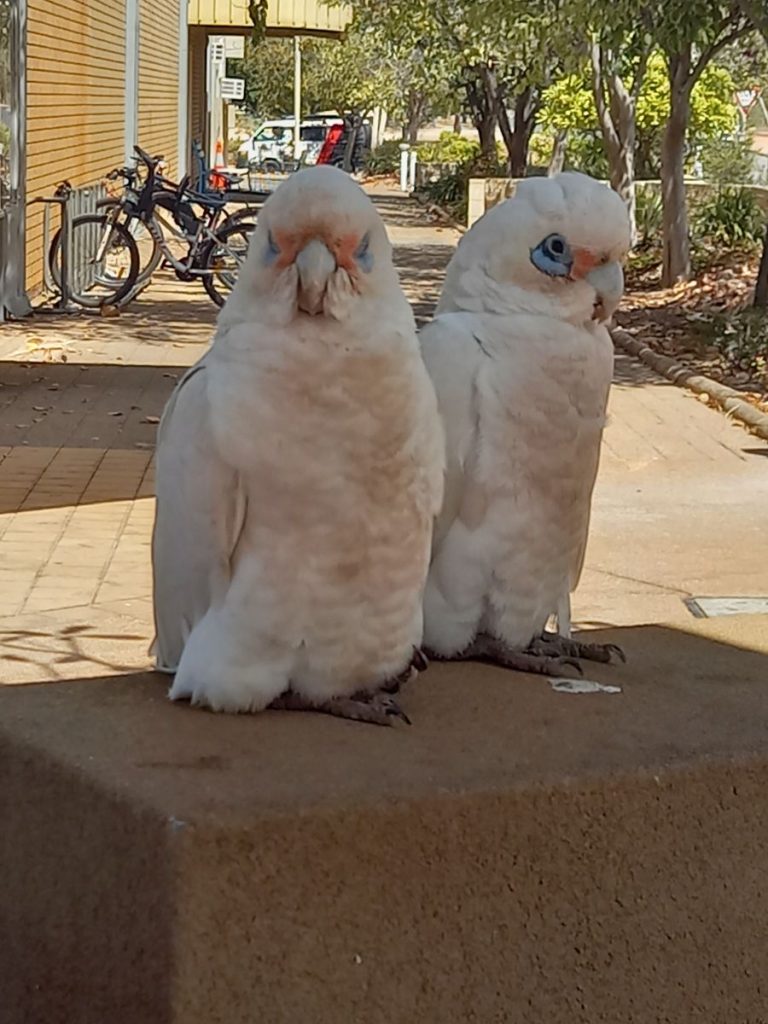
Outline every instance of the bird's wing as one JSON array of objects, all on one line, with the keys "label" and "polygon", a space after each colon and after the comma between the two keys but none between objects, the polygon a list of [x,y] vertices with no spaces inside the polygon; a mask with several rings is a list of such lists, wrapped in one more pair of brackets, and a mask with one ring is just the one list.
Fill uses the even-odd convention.
[{"label": "bird's wing", "polygon": [[[584,520],[580,547],[575,553],[569,568],[569,584],[570,592],[574,592],[580,580],[584,564],[589,532],[591,513],[591,500],[597,476],[600,454],[600,443],[598,442],[590,451],[590,461],[583,466],[583,478],[585,485]],[[606,405],[607,403],[608,391],[606,387]]]},{"label": "bird's wing", "polygon": [[435,525],[433,537],[433,552],[437,549],[461,510],[465,498],[465,469],[474,457],[478,423],[475,387],[475,377],[485,355],[472,323],[478,319],[467,313],[448,313],[439,316],[420,331],[420,341],[423,358],[437,394],[438,406],[444,426],[446,445],[445,485],[442,508]]},{"label": "bird's wing", "polygon": [[188,635],[210,606],[222,597],[230,578],[230,565],[245,520],[246,496],[237,474],[218,455],[210,425],[210,409],[207,393],[207,369],[204,359],[186,373],[177,386],[164,412],[159,430],[157,461],[157,505],[152,544],[154,587],[155,636],[154,651],[158,670],[175,672]]}]

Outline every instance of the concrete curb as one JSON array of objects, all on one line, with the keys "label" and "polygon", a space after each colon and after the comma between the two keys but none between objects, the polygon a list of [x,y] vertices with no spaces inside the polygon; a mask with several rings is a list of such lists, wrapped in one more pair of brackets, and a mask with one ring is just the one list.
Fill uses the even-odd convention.
[{"label": "concrete curb", "polygon": [[695,372],[667,356],[658,353],[634,338],[621,328],[613,328],[611,333],[615,343],[619,348],[639,359],[676,385],[687,388],[695,393],[707,395],[717,406],[752,432],[763,439],[768,440],[768,414],[762,412],[744,399],[741,392]]}]

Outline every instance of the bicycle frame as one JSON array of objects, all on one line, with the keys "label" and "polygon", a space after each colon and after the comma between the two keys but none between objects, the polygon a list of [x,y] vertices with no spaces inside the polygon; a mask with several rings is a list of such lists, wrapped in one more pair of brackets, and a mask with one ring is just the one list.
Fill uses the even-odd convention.
[{"label": "bicycle frame", "polygon": [[[198,219],[196,235],[191,240],[175,223],[162,215],[167,212],[163,207],[155,206],[152,217],[145,222],[145,226],[160,249],[164,258],[177,272],[194,277],[210,276],[214,270],[194,267],[194,263],[198,256],[203,242],[216,238],[215,230],[224,212],[223,208],[211,211],[208,220]],[[188,244],[189,248],[184,260],[177,259],[169,248],[165,230],[175,238]],[[237,258],[235,253],[224,245],[229,255]]]}]

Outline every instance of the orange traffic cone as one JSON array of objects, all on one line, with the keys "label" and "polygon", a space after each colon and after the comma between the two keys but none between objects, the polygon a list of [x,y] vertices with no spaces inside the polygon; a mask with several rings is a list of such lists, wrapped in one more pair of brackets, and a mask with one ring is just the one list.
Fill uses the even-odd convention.
[{"label": "orange traffic cone", "polygon": [[221,138],[218,138],[216,143],[214,165],[210,177],[210,181],[213,188],[220,189],[226,188],[227,180],[220,174],[216,174],[219,169],[225,169],[226,165],[224,159],[223,144]]}]

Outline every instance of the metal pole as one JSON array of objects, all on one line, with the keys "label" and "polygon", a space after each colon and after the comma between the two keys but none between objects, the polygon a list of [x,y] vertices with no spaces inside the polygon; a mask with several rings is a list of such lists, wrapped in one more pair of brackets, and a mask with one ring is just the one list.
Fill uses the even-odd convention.
[{"label": "metal pole", "polygon": [[181,2],[179,7],[178,42],[179,49],[178,62],[179,73],[177,125],[177,171],[179,180],[186,174],[189,158],[189,144],[188,140],[189,124],[189,48],[188,3]]},{"label": "metal pole", "polygon": [[223,37],[210,35],[207,46],[207,88],[209,135],[208,145],[209,153],[209,165],[212,169],[216,163],[216,144],[221,137],[222,125],[222,110],[221,81],[224,69],[224,59],[222,55],[224,44]]},{"label": "metal pole", "polygon": [[140,44],[139,31],[139,13],[138,0],[126,0],[125,11],[125,84],[124,107],[124,155],[127,165],[133,159],[138,130],[138,106],[139,48]]},{"label": "metal pole", "polygon": [[293,151],[294,161],[298,163],[300,156],[301,126],[302,73],[301,37],[295,34],[294,39],[294,140]]},{"label": "metal pole", "polygon": [[26,142],[27,120],[26,114],[27,60],[27,0],[18,0],[11,6],[10,40],[11,52],[11,137],[8,155],[10,162],[10,187],[7,206],[5,210],[5,242],[8,247],[5,254],[5,265],[0,271],[3,279],[4,301],[8,313],[17,318],[30,314],[31,307],[25,288],[26,260],[25,255],[26,219],[25,212],[26,190]]}]

